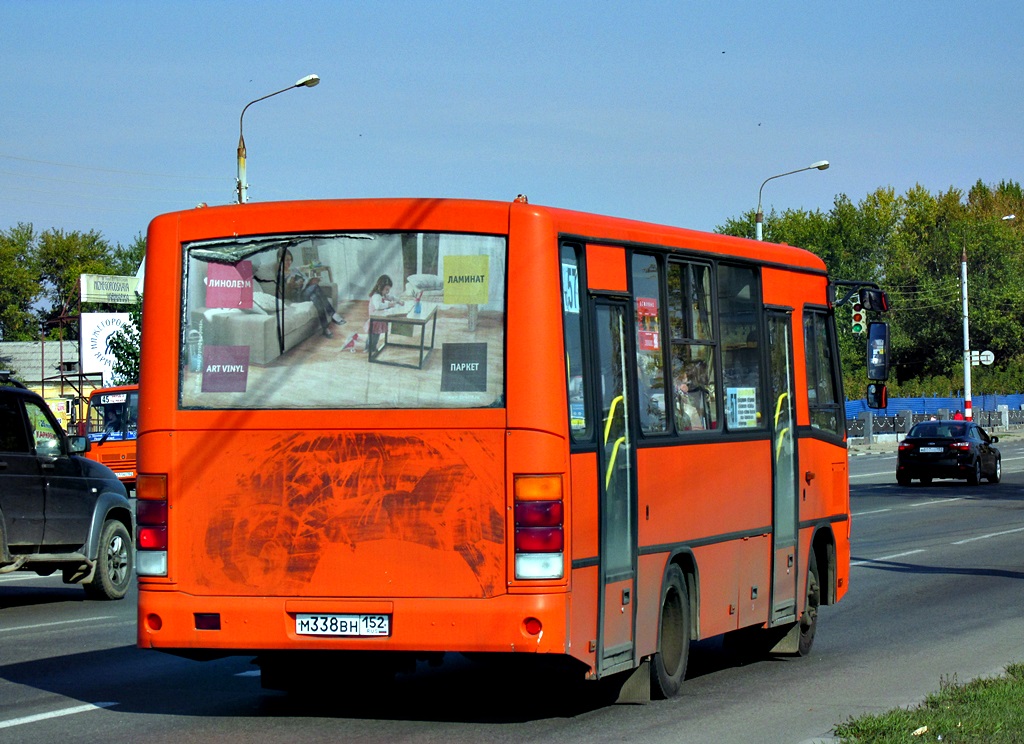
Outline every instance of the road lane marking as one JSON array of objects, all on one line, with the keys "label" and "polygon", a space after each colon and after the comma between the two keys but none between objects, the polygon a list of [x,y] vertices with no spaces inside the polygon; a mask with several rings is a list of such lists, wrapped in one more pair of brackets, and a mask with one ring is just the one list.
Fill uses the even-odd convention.
[{"label": "road lane marking", "polygon": [[1024,527],[977,536],[958,541],[951,543],[954,545],[961,545],[979,540],[988,539],[994,537],[1017,533],[1024,532]]},{"label": "road lane marking", "polygon": [[887,561],[920,553],[927,552],[923,549],[914,550],[905,552],[866,560],[856,561],[850,563],[851,567],[880,562]]},{"label": "road lane marking", "polygon": [[9,574],[11,575],[3,574],[0,577],[0,583],[12,582],[14,581],[37,580],[41,580],[49,578],[60,580],[61,576],[46,577],[42,577],[36,574],[23,574],[19,575]]},{"label": "road lane marking", "polygon": [[[9,628],[0,628],[0,633],[21,630],[34,630],[49,627],[69,624],[109,620],[115,619],[116,616],[100,616],[98,617],[83,618],[74,620],[60,621],[38,624],[21,626],[17,626]],[[121,624],[128,624],[126,623],[118,623]]]},{"label": "road lane marking", "polygon": [[4,721],[0,721],[0,729],[36,722],[69,715],[107,708],[118,705],[116,702],[98,702],[54,711],[47,713],[38,714]]},{"label": "road lane marking", "polygon": [[[904,505],[907,507],[915,507],[931,505],[938,505],[955,502],[960,500],[964,500],[967,497],[956,497],[947,499],[937,499],[908,504]],[[851,512],[851,517],[858,517],[883,513],[896,510],[898,507],[888,507],[884,508],[860,512]]]}]

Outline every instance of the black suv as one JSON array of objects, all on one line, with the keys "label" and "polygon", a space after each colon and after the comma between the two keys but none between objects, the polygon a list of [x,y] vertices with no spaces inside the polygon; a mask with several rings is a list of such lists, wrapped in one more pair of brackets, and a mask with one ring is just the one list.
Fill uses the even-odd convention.
[{"label": "black suv", "polygon": [[88,597],[119,600],[125,596],[133,579],[132,512],[125,488],[109,468],[79,455],[90,447],[87,437],[66,435],[43,399],[0,371],[0,573],[26,569],[45,576],[61,569],[65,583],[82,583]]}]

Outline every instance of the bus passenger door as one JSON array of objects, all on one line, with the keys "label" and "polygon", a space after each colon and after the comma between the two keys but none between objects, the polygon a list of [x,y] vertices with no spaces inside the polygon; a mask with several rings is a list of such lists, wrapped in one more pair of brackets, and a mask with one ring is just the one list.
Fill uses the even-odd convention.
[{"label": "bus passenger door", "polygon": [[595,394],[592,398],[599,407],[595,417],[598,422],[600,547],[599,628],[597,668],[600,676],[634,666],[635,579],[636,531],[635,455],[631,434],[633,412],[628,405],[629,355],[629,302],[598,297],[594,302],[596,365]]},{"label": "bus passenger door", "polygon": [[798,582],[797,539],[798,506],[797,455],[795,436],[795,411],[793,386],[791,316],[789,312],[772,311],[768,313],[769,333],[769,366],[772,436],[773,470],[773,569],[770,625],[792,622],[797,618],[797,586]]}]

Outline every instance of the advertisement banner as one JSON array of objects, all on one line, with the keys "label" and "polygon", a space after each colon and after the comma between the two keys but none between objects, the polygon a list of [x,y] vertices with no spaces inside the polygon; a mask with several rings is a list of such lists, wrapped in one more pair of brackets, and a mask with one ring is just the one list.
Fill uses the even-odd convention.
[{"label": "advertisement banner", "polygon": [[81,302],[97,302],[117,304],[135,304],[137,300],[136,292],[141,290],[141,281],[138,277],[132,276],[81,274],[80,279]]},{"label": "advertisement banner", "polygon": [[110,336],[128,322],[130,317],[128,313],[83,313],[81,317],[80,368],[84,374],[102,373],[105,383],[109,378],[113,370],[114,356],[107,350],[107,342]]}]

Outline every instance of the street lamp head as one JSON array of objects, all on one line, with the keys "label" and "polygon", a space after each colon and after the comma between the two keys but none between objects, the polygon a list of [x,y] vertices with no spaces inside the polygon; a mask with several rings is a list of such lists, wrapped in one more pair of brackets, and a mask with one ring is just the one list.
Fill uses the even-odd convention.
[{"label": "street lamp head", "polygon": [[763,181],[759,190],[757,212],[756,210],[755,225],[756,231],[755,236],[756,240],[763,240],[763,227],[762,194],[764,186],[770,181],[781,177],[815,169],[820,170],[824,170],[828,169],[830,164],[827,160],[821,160],[803,168],[771,176]]},{"label": "street lamp head", "polygon": [[267,99],[297,87],[313,87],[319,84],[320,80],[319,75],[311,74],[300,79],[292,86],[271,93],[251,101],[243,108],[239,118],[239,141],[237,151],[237,176],[236,183],[238,200],[239,204],[245,203],[248,199],[247,195],[248,185],[246,178],[246,150],[243,133],[243,121],[246,110],[253,104]]}]

